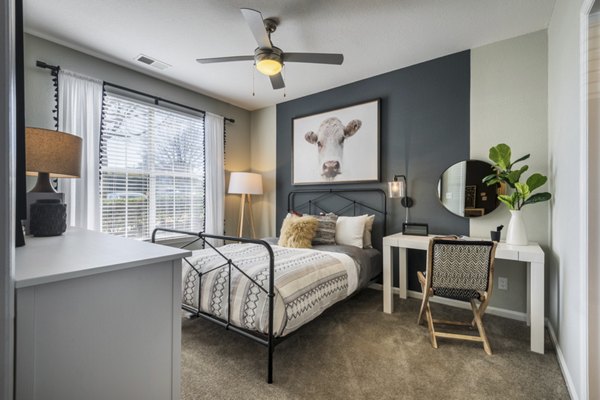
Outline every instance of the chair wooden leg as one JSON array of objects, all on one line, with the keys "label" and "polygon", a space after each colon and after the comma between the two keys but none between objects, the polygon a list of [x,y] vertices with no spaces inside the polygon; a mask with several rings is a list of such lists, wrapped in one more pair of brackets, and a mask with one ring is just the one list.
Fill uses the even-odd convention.
[{"label": "chair wooden leg", "polygon": [[429,303],[428,301],[426,304],[426,311],[425,311],[427,319],[428,327],[428,329],[430,333],[431,344],[433,348],[437,349],[438,347],[435,332],[432,315]]},{"label": "chair wooden leg", "polygon": [[[478,308],[479,312],[478,313],[480,317],[481,320],[489,304],[489,300],[490,300],[489,296],[486,295],[484,299]],[[471,323],[471,326],[475,327],[476,323],[475,319],[473,319]]]},{"label": "chair wooden leg", "polygon": [[422,297],[422,302],[419,313],[417,323],[420,325],[422,322],[423,314],[425,309],[425,305],[427,304],[429,296],[429,291],[425,290],[426,285],[426,281],[424,275],[419,271],[418,270],[417,275],[418,279],[421,286],[423,298]]},{"label": "chair wooden leg", "polygon": [[422,322],[422,320],[426,305],[428,302],[428,294],[424,293],[423,296],[422,302],[419,313],[417,323],[420,325]]},{"label": "chair wooden leg", "polygon": [[476,304],[474,299],[471,299],[471,304],[475,322],[479,332],[479,334],[483,342],[484,351],[489,355],[493,355],[492,354],[491,348],[485,332],[481,318],[480,312],[482,307],[478,308]]},{"label": "chair wooden leg", "polygon": [[480,318],[482,318],[486,310],[489,303],[489,298],[486,298],[481,304],[479,307],[479,314]]}]

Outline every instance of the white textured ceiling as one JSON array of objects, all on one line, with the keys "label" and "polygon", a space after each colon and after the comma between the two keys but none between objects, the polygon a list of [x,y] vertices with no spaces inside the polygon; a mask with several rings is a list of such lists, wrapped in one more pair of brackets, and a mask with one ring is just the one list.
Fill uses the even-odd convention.
[{"label": "white textured ceiling", "polygon": [[[24,0],[25,30],[31,33],[247,109],[253,110],[314,93],[438,57],[546,28],[556,0],[245,0]],[[253,54],[256,44],[240,12],[239,7],[254,8],[262,12],[263,16],[280,18],[279,28],[272,36],[273,43],[287,52],[342,52],[346,58],[342,66],[289,63],[285,66],[286,98],[281,90],[273,91],[267,77],[255,72],[255,93],[253,97],[253,71],[251,62],[201,65],[194,60],[198,58]],[[173,66],[163,72],[146,66],[134,60],[141,52]]]}]

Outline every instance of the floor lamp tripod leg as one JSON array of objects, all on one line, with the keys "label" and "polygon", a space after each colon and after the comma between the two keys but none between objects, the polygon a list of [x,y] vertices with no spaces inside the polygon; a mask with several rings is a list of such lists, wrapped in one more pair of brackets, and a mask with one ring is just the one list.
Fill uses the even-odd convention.
[{"label": "floor lamp tripod leg", "polygon": [[251,199],[251,195],[250,194],[247,196],[247,200],[249,209],[250,227],[251,225],[252,238],[255,239],[256,237],[255,226],[254,224],[253,211]]},{"label": "floor lamp tripod leg", "polygon": [[239,223],[238,236],[241,237],[243,236],[244,216],[246,197],[245,193],[241,195],[240,210],[240,219]]}]

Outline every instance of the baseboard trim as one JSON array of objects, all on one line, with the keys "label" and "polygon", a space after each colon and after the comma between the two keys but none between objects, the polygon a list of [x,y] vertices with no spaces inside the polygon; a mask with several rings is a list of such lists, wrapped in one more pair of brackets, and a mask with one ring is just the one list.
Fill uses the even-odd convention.
[{"label": "baseboard trim", "polygon": [[[510,319],[526,322],[527,321],[527,317],[526,313],[490,306],[486,309],[486,313]],[[469,310],[471,309],[470,304],[466,302],[438,297],[433,297],[429,300],[433,302]],[[407,292],[407,296],[411,298],[422,299],[422,296],[421,292],[409,290]],[[377,283],[373,283],[368,287],[378,290],[383,290],[383,286]],[[394,287],[392,290],[395,295],[399,295],[399,288]]]},{"label": "baseboard trim", "polygon": [[567,387],[570,396],[572,400],[579,400],[579,398],[565,359],[553,327],[547,317],[544,322],[549,333],[550,338],[556,350],[557,358],[559,366]]}]

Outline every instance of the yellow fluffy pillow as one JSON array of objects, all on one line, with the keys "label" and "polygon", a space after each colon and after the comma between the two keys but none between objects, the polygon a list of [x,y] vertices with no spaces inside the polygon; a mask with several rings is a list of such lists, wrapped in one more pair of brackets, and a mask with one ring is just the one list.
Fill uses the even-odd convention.
[{"label": "yellow fluffy pillow", "polygon": [[311,248],[311,243],[316,233],[318,225],[318,220],[311,216],[297,216],[289,213],[283,222],[281,230],[278,244],[283,247],[302,248]]}]

